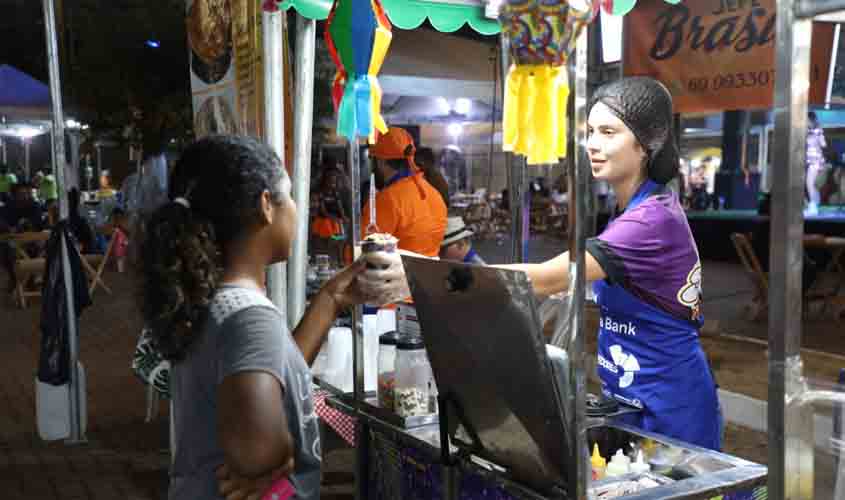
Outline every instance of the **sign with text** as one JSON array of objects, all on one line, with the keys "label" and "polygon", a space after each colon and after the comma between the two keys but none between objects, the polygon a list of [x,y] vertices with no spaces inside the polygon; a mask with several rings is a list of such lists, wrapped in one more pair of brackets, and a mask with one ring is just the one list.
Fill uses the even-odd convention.
[{"label": "sign with text", "polygon": [[[775,67],[776,0],[695,0],[673,5],[661,0],[640,0],[636,8],[624,18],[624,46],[623,71],[626,76],[642,75],[654,77],[664,83],[672,93],[676,112],[683,113],[769,108],[773,106]],[[828,23],[814,23],[810,75],[810,103],[824,103],[833,41],[833,25]]]}]

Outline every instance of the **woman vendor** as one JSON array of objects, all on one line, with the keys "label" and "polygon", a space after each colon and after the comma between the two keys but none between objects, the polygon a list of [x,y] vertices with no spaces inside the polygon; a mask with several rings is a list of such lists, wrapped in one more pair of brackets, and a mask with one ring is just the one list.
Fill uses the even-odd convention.
[{"label": "woman vendor", "polygon": [[[703,322],[701,311],[701,268],[697,248],[677,195],[665,187],[678,173],[679,161],[672,130],[672,99],[665,86],[650,78],[635,77],[612,82],[598,89],[590,105],[587,127],[587,146],[593,177],[610,183],[617,197],[616,215],[600,235],[587,241],[586,278],[592,283],[601,312],[598,347],[598,368],[604,394],[641,409],[628,424],[715,450],[720,449],[722,418],[714,381],[697,334]],[[399,256],[379,253],[367,257],[376,267],[358,277],[367,293],[389,300],[408,293]],[[506,265],[502,267],[525,271],[539,295],[549,295],[569,289],[569,256],[567,252],[543,263]]]}]

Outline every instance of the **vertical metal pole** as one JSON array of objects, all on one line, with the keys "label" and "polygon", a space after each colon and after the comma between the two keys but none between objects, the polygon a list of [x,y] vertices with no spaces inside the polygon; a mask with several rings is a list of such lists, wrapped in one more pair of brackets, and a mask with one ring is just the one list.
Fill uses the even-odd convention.
[{"label": "vertical metal pole", "polygon": [[[351,197],[351,232],[349,240],[352,245],[353,251],[357,257],[361,234],[361,177],[360,150],[356,139],[349,142],[348,160],[350,168]],[[353,372],[354,376],[353,391],[356,405],[364,399],[364,357],[363,353],[364,343],[362,323],[362,308],[358,306],[353,309],[353,322],[352,326],[353,336]]]},{"label": "vertical metal pole", "polygon": [[562,317],[569,313],[568,320],[569,339],[567,353],[570,363],[570,380],[572,385],[568,392],[572,395],[567,415],[573,438],[570,463],[574,465],[571,492],[571,499],[587,499],[588,464],[585,420],[585,403],[586,381],[585,368],[584,309],[586,280],[585,261],[585,245],[589,219],[591,191],[590,186],[590,167],[583,146],[586,142],[585,130],[588,95],[587,81],[588,55],[588,33],[585,29],[578,37],[574,62],[574,104],[573,115],[575,140],[572,152],[572,168],[569,175],[571,183],[570,209],[574,212],[574,225],[570,231],[569,252],[570,260],[569,269],[570,279],[568,300],[559,312]]},{"label": "vertical metal pole", "polygon": [[772,177],[777,181],[772,183],[769,302],[769,359],[768,430],[769,455],[768,494],[773,499],[813,499],[813,434],[812,417],[800,408],[786,405],[786,398],[800,389],[801,370],[802,282],[804,175],[812,20],[796,18],[793,0],[777,0],[775,107],[774,111],[775,133]]},{"label": "vertical metal pole", "polygon": [[[351,199],[351,228],[348,240],[353,250],[353,255],[357,257],[360,246],[361,228],[361,167],[360,148],[357,140],[349,140],[348,159],[351,187],[350,191]],[[352,311],[353,359],[353,389],[354,407],[356,412],[360,411],[365,396],[364,363],[364,336],[362,320],[363,316],[363,310],[361,306],[355,306]],[[369,497],[367,489],[369,474],[369,427],[366,422],[359,418],[356,428],[356,459],[355,492],[357,500],[365,500]]]},{"label": "vertical metal pole", "polygon": [[[60,70],[59,65],[56,34],[55,13],[53,0],[43,0],[43,10],[45,21],[45,30],[51,98],[52,102],[53,133],[56,140],[52,141],[53,148],[52,152],[55,175],[59,193],[59,206],[60,220],[68,217],[68,206],[65,179],[64,122],[61,93]],[[63,234],[61,245],[63,279],[65,288],[68,326],[70,381],[69,391],[70,403],[70,437],[66,443],[72,444],[85,442],[81,419],[82,394],[80,394],[77,368],[79,355],[76,310],[73,291],[72,274],[70,266],[68,242]],[[27,175],[29,174],[28,155],[29,144],[27,144]]]},{"label": "vertical metal pole", "polygon": [[291,332],[305,312],[306,275],[308,259],[309,213],[308,214],[311,175],[311,148],[313,112],[316,21],[297,15],[295,26],[296,39],[295,46],[294,128],[293,185],[293,200],[298,208],[293,249],[289,265],[290,272],[288,286],[288,324]]},{"label": "vertical metal pole", "polygon": [[[263,12],[262,19],[264,71],[264,116],[266,136],[266,141],[278,155],[282,162],[281,168],[285,168],[284,133],[284,87],[283,48],[285,12]],[[268,266],[267,275],[267,288],[268,296],[280,311],[287,315],[286,289],[287,285],[286,266],[283,262]]]},{"label": "vertical metal pole", "polygon": [[841,34],[841,24],[836,22],[834,30],[834,37],[833,41],[832,52],[825,96],[825,109],[830,109],[830,103],[832,96],[833,86],[835,74],[835,70],[838,58],[840,34]]},{"label": "vertical metal pole", "polygon": [[71,163],[67,171],[68,175],[65,176],[66,187],[69,189],[74,187],[78,188],[80,184],[79,179],[80,159],[79,155],[80,141],[80,132],[75,131],[70,134],[70,145],[71,149],[70,153],[71,157]]},{"label": "vertical metal pole", "polygon": [[94,183],[94,190],[100,189],[100,178],[102,175],[102,145],[100,144],[95,145],[96,151],[96,172],[93,177]]},{"label": "vertical metal pole", "polygon": [[31,180],[30,169],[30,145],[31,139],[27,138],[23,138],[24,154],[24,176],[26,181],[28,182]]}]

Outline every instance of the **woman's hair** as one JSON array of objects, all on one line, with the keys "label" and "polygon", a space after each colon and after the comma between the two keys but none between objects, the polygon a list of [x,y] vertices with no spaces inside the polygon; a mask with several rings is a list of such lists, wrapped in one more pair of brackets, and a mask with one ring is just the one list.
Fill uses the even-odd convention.
[{"label": "woman's hair", "polygon": [[812,111],[808,113],[808,130],[812,130],[820,128],[820,124],[816,113]]},{"label": "woman's hair", "polygon": [[656,80],[646,77],[627,77],[604,85],[595,92],[589,109],[599,102],[607,106],[632,132],[646,153],[646,165],[648,177],[658,183],[665,184],[678,175],[679,167],[679,156],[673,130],[673,107],[671,95],[664,85]]},{"label": "woman's hair", "polygon": [[142,309],[145,322],[162,353],[170,360],[180,360],[204,324],[208,307],[218,285],[230,244],[246,235],[259,220],[262,193],[268,190],[274,202],[281,203],[290,193],[290,181],[279,158],[269,147],[249,137],[217,135],[200,139],[187,147],[170,176],[169,202],[156,210],[147,222],[145,237],[141,247],[142,273]]}]

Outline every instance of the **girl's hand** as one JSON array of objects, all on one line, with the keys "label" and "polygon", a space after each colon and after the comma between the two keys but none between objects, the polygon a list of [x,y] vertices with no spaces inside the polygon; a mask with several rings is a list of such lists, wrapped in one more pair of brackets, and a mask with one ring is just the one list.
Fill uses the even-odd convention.
[{"label": "girl's hand", "polygon": [[325,284],[321,292],[327,294],[333,301],[339,312],[352,306],[363,304],[368,299],[362,291],[357,279],[360,273],[365,270],[366,262],[363,258],[361,258],[335,275],[330,281]]},{"label": "girl's hand", "polygon": [[218,492],[227,500],[260,500],[275,482],[292,474],[294,470],[294,461],[292,457],[286,464],[272,471],[266,475],[253,479],[240,476],[231,470],[227,464],[222,465],[216,469],[216,474],[218,482]]}]

